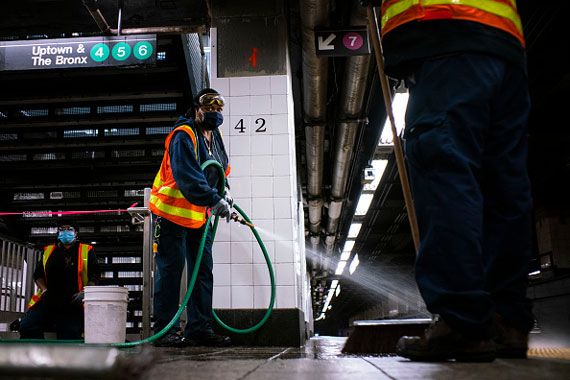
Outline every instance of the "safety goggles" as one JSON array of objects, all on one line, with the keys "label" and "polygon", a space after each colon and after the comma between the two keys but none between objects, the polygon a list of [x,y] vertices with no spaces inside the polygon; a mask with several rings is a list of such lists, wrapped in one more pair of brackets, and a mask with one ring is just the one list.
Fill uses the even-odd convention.
[{"label": "safety goggles", "polygon": [[206,93],[199,97],[199,101],[198,102],[201,107],[215,106],[222,107],[225,105],[225,99],[219,94]]},{"label": "safety goggles", "polygon": [[75,228],[71,226],[67,225],[62,226],[58,227],[58,232],[65,231],[70,231],[75,232]]}]

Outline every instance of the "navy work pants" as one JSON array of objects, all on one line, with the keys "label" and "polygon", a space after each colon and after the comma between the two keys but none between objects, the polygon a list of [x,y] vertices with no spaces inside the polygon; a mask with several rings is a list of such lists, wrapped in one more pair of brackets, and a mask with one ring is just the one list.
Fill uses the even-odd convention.
[{"label": "navy work pants", "polygon": [[60,307],[54,306],[44,299],[40,299],[33,307],[28,310],[22,319],[20,325],[20,335],[21,339],[44,339],[44,332],[47,331],[55,330],[57,339],[64,340],[81,340],[84,328],[84,316],[82,307],[71,305],[67,307]]},{"label": "navy work pants", "polygon": [[[186,260],[187,266],[187,276],[189,285],[192,272],[195,266],[195,261],[205,226],[199,229],[191,229],[180,226],[161,217],[160,222],[160,235],[158,239],[158,252],[155,257],[156,266],[155,275],[154,304],[154,331],[159,332],[169,323],[176,313],[179,307],[181,278]],[[212,312],[213,278],[212,237],[211,239],[211,228],[204,246],[202,259],[194,288],[187,307],[187,323],[184,334],[187,338],[195,334],[211,331]],[[179,329],[178,321],[173,327],[172,332]]]},{"label": "navy work pants", "polygon": [[453,327],[470,335],[486,336],[494,312],[498,313],[515,326],[529,331],[534,321],[526,294],[528,267],[531,248],[530,214],[532,205],[529,179],[526,168],[527,152],[527,122],[530,104],[525,71],[496,57],[474,53],[447,56],[423,62],[407,80],[410,96],[406,117],[405,147],[420,232],[421,245],[416,263],[416,281],[429,311],[438,314]]}]

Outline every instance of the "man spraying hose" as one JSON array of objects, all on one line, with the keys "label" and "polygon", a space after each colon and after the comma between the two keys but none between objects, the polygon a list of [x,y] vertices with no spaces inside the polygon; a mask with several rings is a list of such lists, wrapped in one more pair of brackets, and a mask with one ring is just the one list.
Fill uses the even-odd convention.
[{"label": "man spraying hose", "polygon": [[[225,103],[223,98],[215,89],[207,88],[200,91],[194,98],[194,105],[176,122],[174,130],[167,136],[162,164],[153,184],[150,200],[150,209],[157,217],[158,252],[156,256],[154,303],[154,331],[159,332],[171,321],[177,311],[180,293],[180,283],[185,259],[187,264],[189,280],[204,231],[209,207],[213,214],[230,220],[230,211],[233,201],[227,190],[223,199],[218,193],[216,186],[221,179],[215,170],[203,172],[199,166],[205,161],[214,160],[221,164],[227,177],[230,170],[228,156],[218,127],[223,123],[222,109]],[[178,324],[155,342],[155,346],[184,346],[188,345],[225,346],[230,344],[229,337],[214,334],[212,327],[213,264],[211,228],[205,243],[197,279],[187,310],[187,324],[182,337]]]}]

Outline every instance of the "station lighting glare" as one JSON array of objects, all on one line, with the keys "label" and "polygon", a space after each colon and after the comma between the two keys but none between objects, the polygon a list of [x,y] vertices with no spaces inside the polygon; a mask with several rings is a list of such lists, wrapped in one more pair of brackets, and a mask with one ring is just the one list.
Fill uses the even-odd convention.
[{"label": "station lighting glare", "polygon": [[347,240],[345,243],[343,250],[343,252],[346,251],[351,252],[355,244],[355,241],[353,240]]},{"label": "station lighting glare", "polygon": [[359,261],[358,254],[355,254],[355,255],[349,267],[349,273],[352,275],[358,266],[359,265]]},{"label": "station lighting glare", "polygon": [[347,261],[349,258],[351,254],[351,251],[345,251],[341,253],[341,255],[340,260],[343,261]]},{"label": "station lighting glare", "polygon": [[331,283],[331,287],[332,289],[336,288],[339,282],[338,280],[333,280]]},{"label": "station lighting glare", "polygon": [[356,207],[355,215],[357,216],[361,216],[366,215],[367,212],[372,201],[374,195],[372,194],[361,193],[359,200]]},{"label": "station lighting glare", "polygon": [[[397,92],[394,97],[392,103],[394,118],[396,126],[397,134],[400,135],[405,125],[405,114],[409,97],[409,93],[407,92]],[[382,133],[380,139],[379,145],[393,145],[393,138],[391,129],[388,118],[387,118],[383,128]]]},{"label": "station lighting glare", "polygon": [[336,269],[335,274],[336,275],[342,275],[343,272],[347,262],[345,261],[339,261],[339,262]]},{"label": "station lighting glare", "polygon": [[339,285],[336,287],[335,296],[338,297],[341,291],[340,285]]},{"label": "station lighting glare", "polygon": [[350,226],[348,234],[348,238],[356,238],[358,235],[362,225],[362,223],[352,223]]}]

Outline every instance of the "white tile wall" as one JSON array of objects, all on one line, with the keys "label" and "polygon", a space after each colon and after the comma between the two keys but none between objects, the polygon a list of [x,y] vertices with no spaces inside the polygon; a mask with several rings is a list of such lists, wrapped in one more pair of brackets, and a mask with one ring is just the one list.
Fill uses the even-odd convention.
[{"label": "white tile wall", "polygon": [[213,307],[220,309],[227,309],[231,308],[231,286],[214,286],[213,293]]},{"label": "white tile wall", "polygon": [[250,115],[250,96],[230,96],[226,100],[232,104],[230,109],[231,115]]},{"label": "white tile wall", "polygon": [[271,296],[271,286],[254,286],[254,308],[259,309],[264,309],[268,308]]},{"label": "white tile wall", "polygon": [[[277,263],[274,265],[276,269],[276,285],[295,285],[295,274],[294,263]],[[232,273],[233,276],[233,270]],[[233,277],[232,280],[233,283]]]},{"label": "white tile wall", "polygon": [[287,114],[279,114],[275,115],[272,115],[271,119],[272,121],[272,132],[275,134],[288,134],[289,132],[289,119]]},{"label": "white tile wall", "polygon": [[[223,263],[230,263],[231,257],[230,244],[229,242],[221,241],[218,237],[218,233],[216,233],[216,238],[213,244],[212,252],[213,254],[213,260],[214,264]],[[219,232],[219,226],[218,229]]]},{"label": "white tile wall", "polygon": [[287,93],[288,85],[288,79],[286,75],[281,75],[279,76],[271,76],[271,93],[274,94],[285,94]]},{"label": "white tile wall", "polygon": [[217,286],[231,285],[231,264],[224,264],[220,263],[213,266],[214,285]]},{"label": "white tile wall", "polygon": [[290,155],[275,155],[274,158],[274,172],[275,176],[287,176],[291,174],[291,166]]},{"label": "white tile wall", "polygon": [[[235,201],[251,219],[263,241],[273,265],[277,288],[275,308],[289,308],[300,307],[297,295],[297,271],[303,264],[295,262],[301,255],[295,253],[298,243],[294,229],[299,227],[293,207],[297,199],[294,136],[291,87],[287,75],[226,78],[217,78],[213,67],[211,85],[222,93],[227,101],[224,111],[225,122],[222,128],[232,168],[228,181]],[[214,247],[214,272],[215,278],[214,307],[221,308],[266,309],[269,304],[271,291],[269,274],[262,251],[249,228],[236,223],[227,224],[220,219]],[[217,60],[214,48],[211,61],[214,66]],[[212,39],[216,39],[216,33],[212,31]]]},{"label": "white tile wall", "polygon": [[231,286],[231,303],[233,309],[239,309],[243,308],[248,309],[253,309],[253,286]]},{"label": "white tile wall", "polygon": [[276,219],[287,219],[292,218],[291,198],[273,198],[274,214]]},{"label": "white tile wall", "polygon": [[229,78],[229,96],[237,96],[250,95],[251,91],[250,85],[250,81],[248,77],[237,77],[235,78]]},{"label": "white tile wall", "polygon": [[286,263],[293,262],[294,251],[293,248],[293,241],[276,241],[275,244],[275,258],[274,263]]},{"label": "white tile wall", "polygon": [[271,285],[270,281],[270,277],[268,267],[264,264],[253,264],[253,284],[256,285]]},{"label": "white tile wall", "polygon": [[288,158],[290,154],[289,137],[289,135],[285,134],[281,134],[283,135],[277,135],[273,137],[273,142],[272,140],[273,145],[272,152],[275,155],[287,155]]},{"label": "white tile wall", "polygon": [[239,136],[233,135],[229,137],[230,145],[229,153],[231,157],[240,156],[251,156],[251,150],[250,146],[251,142],[251,138],[248,136]]},{"label": "white tile wall", "polygon": [[251,150],[252,156],[269,155],[273,154],[273,136],[269,135],[261,134],[255,134],[251,136]]},{"label": "white tile wall", "polygon": [[267,95],[252,95],[250,99],[252,110],[255,110],[255,114],[272,114],[272,106],[271,97]]},{"label": "white tile wall", "polygon": [[269,155],[260,155],[256,156],[252,156],[251,169],[251,176],[273,176],[273,156]]},{"label": "white tile wall", "polygon": [[[252,255],[253,253],[253,263],[262,263],[265,265],[266,261],[261,248],[255,240],[253,243]],[[271,241],[265,241],[264,239],[263,243],[265,247],[272,264],[275,263],[275,242]]]},{"label": "white tile wall", "polygon": [[277,304],[277,308],[284,308],[282,309],[290,308],[298,307],[297,303],[296,286],[277,286],[277,294],[276,298]]},{"label": "white tile wall", "polygon": [[253,281],[253,268],[251,264],[231,264],[231,286],[238,285],[251,285]]},{"label": "white tile wall", "polygon": [[255,77],[250,77],[250,88],[252,94],[260,95],[264,95],[271,94],[271,80],[269,76],[257,76]]},{"label": "white tile wall", "polygon": [[251,191],[250,193],[253,198],[262,197],[273,197],[273,185],[274,181],[273,177],[251,177]]},{"label": "white tile wall", "polygon": [[274,198],[256,198],[254,202],[252,202],[253,211],[251,217],[257,220],[264,219],[274,219],[274,209],[273,211]]},{"label": "white tile wall", "polygon": [[292,192],[292,188],[291,177],[287,176],[278,176],[274,177],[274,196],[277,197],[287,197],[291,196]]},{"label": "white tile wall", "polygon": [[[229,179],[228,177],[228,182],[230,186],[231,195],[235,198],[249,197],[252,196],[252,178],[248,177],[240,177],[232,178],[231,173]],[[240,206],[241,208],[241,203]]]},{"label": "white tile wall", "polygon": [[[242,242],[238,241],[236,242],[231,242],[231,264],[242,263],[253,263],[252,252],[252,241]],[[242,227],[245,229],[247,227]]]}]

